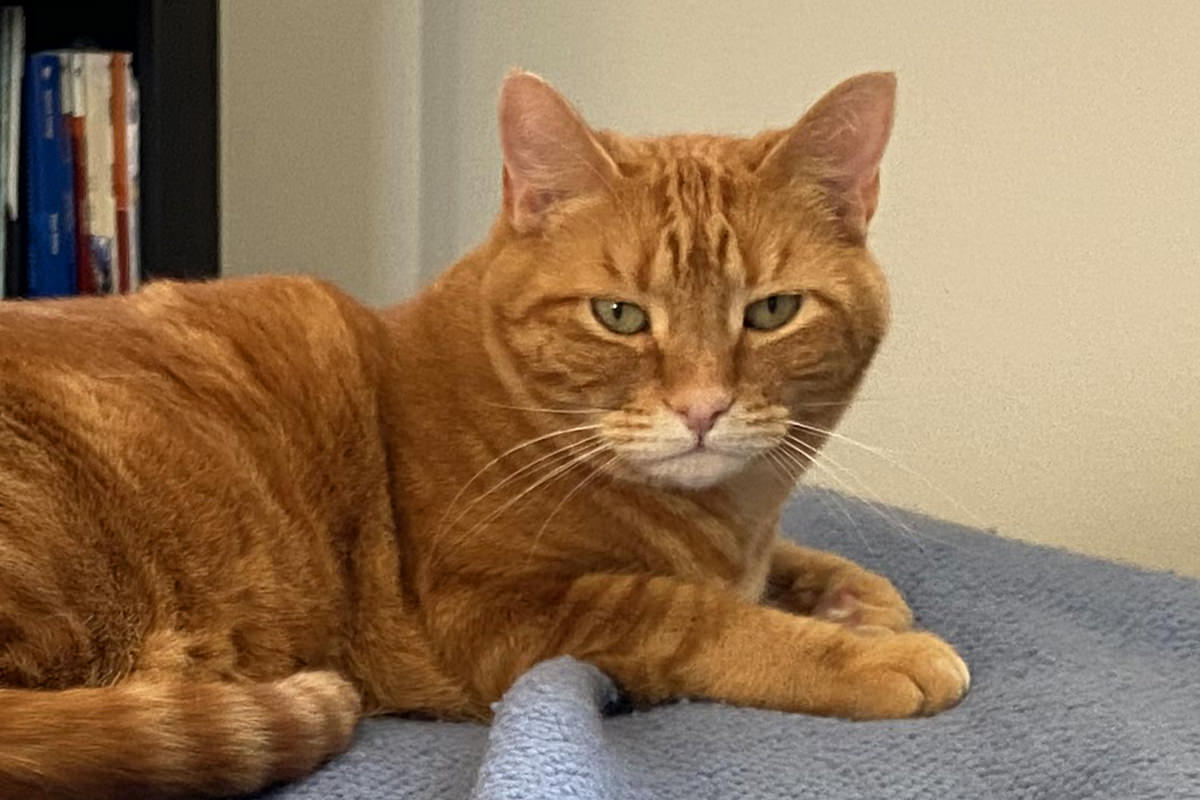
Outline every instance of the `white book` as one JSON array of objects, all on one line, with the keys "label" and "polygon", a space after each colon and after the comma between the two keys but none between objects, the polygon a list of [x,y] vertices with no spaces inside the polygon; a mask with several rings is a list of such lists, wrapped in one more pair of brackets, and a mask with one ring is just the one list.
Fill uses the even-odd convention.
[{"label": "white book", "polygon": [[15,219],[18,213],[18,178],[21,89],[23,83],[25,38],[23,11],[20,7],[12,9],[12,22],[7,32],[9,40],[8,54],[10,91],[8,95],[7,138],[7,156],[10,168],[6,177],[6,184],[3,188],[5,209],[11,218]]},{"label": "white book", "polygon": [[127,155],[130,207],[128,218],[129,228],[129,291],[135,291],[140,283],[140,261],[138,244],[140,203],[139,178],[139,146],[140,124],[139,93],[131,68],[127,65],[126,73],[127,102],[126,106],[127,118]]},{"label": "white book", "polygon": [[84,124],[86,145],[87,183],[86,204],[90,238],[89,244],[92,266],[97,275],[98,291],[112,292],[117,290],[115,250],[116,236],[116,202],[113,190],[113,135],[111,115],[111,90],[110,57],[108,53],[86,52],[79,54],[83,61],[85,103],[88,110]]},{"label": "white book", "polygon": [[[9,112],[8,95],[11,90],[9,75],[11,64],[9,50],[11,43],[9,29],[13,22],[13,9],[4,7],[0,19],[0,188],[7,185],[8,170],[11,168],[8,156],[7,138],[9,134],[8,117]],[[4,274],[7,263],[7,209],[4,209],[3,217],[0,221],[0,275]],[[6,295],[6,279],[0,276],[0,300]]]},{"label": "white book", "polygon": [[0,294],[0,298],[4,297],[6,289],[6,270],[11,259],[8,249],[18,243],[8,241],[8,222],[17,220],[18,208],[20,125],[24,55],[24,20],[22,7],[9,7],[4,9],[0,51],[3,67],[0,71],[3,90],[0,94],[0,124],[3,130],[0,140],[0,229]]},{"label": "white book", "polygon": [[72,72],[71,55],[69,51],[63,51],[58,54],[60,65],[60,74],[61,96],[60,100],[62,116],[77,115],[74,99],[74,81]]}]

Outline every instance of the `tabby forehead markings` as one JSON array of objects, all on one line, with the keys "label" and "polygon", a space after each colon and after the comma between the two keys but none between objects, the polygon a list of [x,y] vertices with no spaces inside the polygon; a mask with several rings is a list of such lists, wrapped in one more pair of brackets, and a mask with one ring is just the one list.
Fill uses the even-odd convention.
[{"label": "tabby forehead markings", "polygon": [[[744,284],[746,277],[742,261],[730,259],[731,230],[728,220],[728,211],[734,199],[733,180],[718,164],[710,164],[691,156],[654,163],[663,172],[650,183],[652,203],[660,218],[667,273],[660,279],[669,284],[701,291],[716,281],[727,278],[735,284]],[[639,289],[649,284],[640,270],[638,276]]]}]

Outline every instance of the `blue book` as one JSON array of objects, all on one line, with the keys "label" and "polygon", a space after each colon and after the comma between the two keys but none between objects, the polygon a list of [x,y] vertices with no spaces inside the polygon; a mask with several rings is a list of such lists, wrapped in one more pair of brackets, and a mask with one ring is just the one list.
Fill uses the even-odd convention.
[{"label": "blue book", "polygon": [[25,85],[26,133],[28,211],[27,216],[28,294],[31,298],[70,295],[76,293],[75,232],[73,201],[73,166],[71,145],[63,113],[62,74],[58,53],[43,52],[31,55],[27,64]]}]

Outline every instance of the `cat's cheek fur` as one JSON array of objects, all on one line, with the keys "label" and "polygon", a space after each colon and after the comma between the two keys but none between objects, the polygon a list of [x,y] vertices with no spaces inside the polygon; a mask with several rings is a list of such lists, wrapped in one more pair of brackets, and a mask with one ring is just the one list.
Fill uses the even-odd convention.
[{"label": "cat's cheek fur", "polygon": [[623,405],[646,376],[644,355],[636,345],[609,341],[589,328],[587,321],[580,320],[574,310],[565,306],[527,320],[508,324],[498,332],[520,382],[520,391],[545,403],[560,407],[564,410],[585,408],[614,409]]}]

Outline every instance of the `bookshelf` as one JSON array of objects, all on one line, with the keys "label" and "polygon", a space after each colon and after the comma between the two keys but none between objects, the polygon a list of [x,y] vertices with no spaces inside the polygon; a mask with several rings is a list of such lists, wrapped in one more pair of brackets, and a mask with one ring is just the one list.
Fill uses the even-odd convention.
[{"label": "bookshelf", "polygon": [[219,274],[218,159],[218,33],[217,0],[5,0],[5,4],[24,7],[27,52],[72,47],[91,47],[132,52],[132,69],[140,87],[141,132],[140,145],[140,207],[139,242],[143,279],[166,278],[199,279],[214,277]]}]

